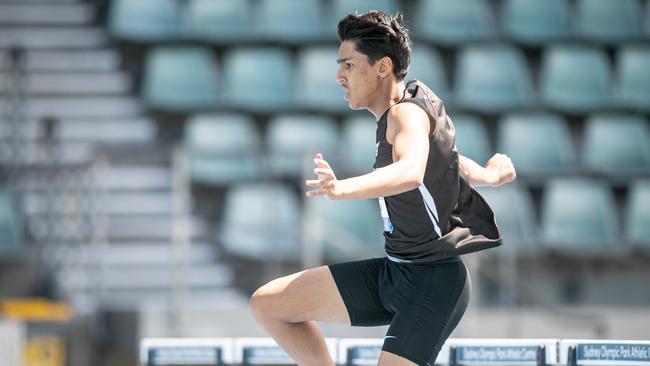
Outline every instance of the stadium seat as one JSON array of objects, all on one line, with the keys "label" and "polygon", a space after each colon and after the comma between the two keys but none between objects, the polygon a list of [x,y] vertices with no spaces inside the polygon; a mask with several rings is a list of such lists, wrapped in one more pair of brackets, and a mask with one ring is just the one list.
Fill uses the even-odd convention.
[{"label": "stadium seat", "polygon": [[[298,42],[306,42],[312,40],[318,40],[322,38],[324,31],[321,20],[322,9],[320,0],[259,0],[259,20],[256,27],[257,31],[256,36],[267,41]],[[326,30],[330,32],[334,30]]]},{"label": "stadium seat", "polygon": [[217,89],[218,80],[216,68],[216,62],[211,52],[207,49],[192,47],[185,47],[181,48],[155,48],[146,55],[143,86],[143,97],[150,108],[169,111],[190,112],[199,109],[208,109],[215,108],[218,100]]},{"label": "stadium seat", "polygon": [[416,38],[420,37],[431,41],[449,45],[465,42],[486,40],[492,38],[495,34],[494,18],[487,0],[420,0],[416,6],[414,21],[414,34]]},{"label": "stadium seat", "polygon": [[173,39],[177,37],[179,30],[179,10],[177,1],[173,0],[114,0],[110,2],[109,28],[113,36],[117,38],[133,41],[142,41],[147,42],[160,41]]},{"label": "stadium seat", "polygon": [[260,171],[260,154],[261,138],[252,118],[244,115],[230,114],[218,114],[214,115],[201,115],[193,117],[188,121],[185,132],[185,145],[190,157],[190,170],[192,181],[212,185],[222,185],[257,178]]},{"label": "stadium seat", "polygon": [[184,34],[194,39],[198,39],[216,42],[235,42],[250,39],[252,32],[252,23],[250,15],[253,11],[249,0],[230,1],[228,0],[190,0],[187,6],[186,16],[183,29]]},{"label": "stadium seat", "polygon": [[526,61],[521,51],[506,45],[483,45],[481,46],[469,46],[461,50],[455,76],[456,86],[455,101],[458,105],[479,111],[491,113],[530,106],[533,102],[534,94]]},{"label": "stadium seat", "polygon": [[499,123],[497,135],[497,151],[508,155],[512,160],[521,176],[530,179],[534,182],[546,178],[549,174],[570,172],[576,165],[576,153],[572,142],[568,124],[563,118],[558,115],[547,113],[519,113],[504,116]]},{"label": "stadium seat", "polygon": [[0,187],[0,254],[8,250],[14,250],[22,246],[22,235],[21,230],[22,228],[21,221],[16,211],[12,202],[12,198],[8,191]]},{"label": "stadium seat", "polygon": [[293,189],[287,186],[273,183],[247,183],[233,186],[226,195],[223,225],[220,238],[226,252],[230,254],[246,258],[265,262],[274,261],[297,261],[301,256],[301,228],[302,224],[301,213],[298,199]]},{"label": "stadium seat", "polygon": [[610,43],[616,44],[625,41],[639,40],[643,38],[642,4],[640,0],[619,0],[615,1],[607,0],[577,0],[577,16],[576,23],[578,35],[588,40]]},{"label": "stadium seat", "polygon": [[314,167],[313,156],[319,151],[337,172],[337,145],[338,137],[335,122],[328,117],[308,115],[281,115],[273,118],[269,121],[266,138],[267,153],[272,174],[280,177],[303,178],[314,179],[312,171]]},{"label": "stadium seat", "polygon": [[347,15],[356,13],[360,14],[372,10],[380,10],[390,14],[397,12],[399,8],[396,0],[333,0],[331,12],[325,27],[325,33],[336,36],[337,30],[337,25],[340,20]]},{"label": "stadium seat", "polygon": [[605,53],[601,49],[587,46],[569,45],[551,46],[545,52],[543,58],[540,78],[540,93],[547,106],[571,113],[583,113],[606,107],[610,104],[610,91],[611,77],[610,66]]},{"label": "stadium seat", "polygon": [[615,246],[615,241],[620,241],[619,232],[619,219],[613,194],[607,186],[598,181],[585,178],[555,178],[546,185],[542,200],[541,219],[542,227],[541,238],[544,244],[550,248],[565,249],[569,251],[593,248],[605,248],[610,254],[614,254]]},{"label": "stadium seat", "polygon": [[[626,107],[646,112],[650,112],[650,72],[647,71],[650,67],[650,46],[646,45],[631,45],[620,48],[618,52],[616,95],[617,99],[620,104]],[[650,16],[648,22],[650,27]]]},{"label": "stadium seat", "polygon": [[502,3],[501,14],[501,26],[504,34],[509,38],[523,43],[536,45],[559,41],[570,38],[571,36],[571,11],[567,0],[547,0],[543,1],[533,0],[506,0]]},{"label": "stadium seat", "polygon": [[496,220],[505,243],[504,244],[504,249],[520,252],[526,252],[534,249],[537,243],[535,214],[533,201],[527,189],[519,184],[514,183],[495,188],[491,187],[480,187],[479,192],[486,200],[495,213]]},{"label": "stadium seat", "polygon": [[255,110],[269,110],[282,109],[291,105],[292,97],[293,79],[291,59],[289,52],[279,48],[236,48],[231,50],[224,55],[224,78],[225,90],[224,99],[228,105],[239,108]]},{"label": "stadium seat", "polygon": [[485,126],[480,118],[473,115],[461,114],[457,114],[451,117],[456,130],[456,146],[459,153],[483,165],[492,155],[493,150],[490,146],[490,139]]},{"label": "stadium seat", "polygon": [[384,245],[383,228],[377,200],[333,201],[321,197],[307,201],[305,220],[308,240],[312,240],[318,243],[323,252],[326,261],[330,263],[380,256],[384,256]]},{"label": "stadium seat", "polygon": [[343,128],[340,151],[341,160],[344,165],[344,169],[350,175],[359,175],[372,171],[375,159],[376,151],[376,132],[377,124],[373,117],[369,116],[354,116],[343,121]]},{"label": "stadium seat", "polygon": [[626,240],[633,242],[639,247],[650,249],[650,180],[639,180],[632,183],[629,190],[626,207],[625,226],[625,236]]},{"label": "stadium seat", "polygon": [[425,83],[437,95],[446,103],[450,102],[451,95],[450,95],[447,77],[440,54],[435,49],[424,46],[419,47],[414,48],[411,54],[411,63],[405,80],[417,79]]},{"label": "stadium seat", "polygon": [[600,173],[609,174],[613,179],[625,182],[634,174],[640,174],[650,171],[650,131],[647,120],[637,115],[610,115],[604,114],[590,117],[587,121],[585,128],[582,153],[583,163],[586,167]]},{"label": "stadium seat", "polygon": [[345,111],[349,110],[346,100],[344,99],[345,93],[336,80],[336,74],[339,66],[336,61],[338,56],[338,48],[330,47],[320,47],[316,48],[306,48],[300,51],[298,58],[298,62],[296,86],[297,93],[295,93],[296,102],[298,107],[322,111],[333,112]]}]

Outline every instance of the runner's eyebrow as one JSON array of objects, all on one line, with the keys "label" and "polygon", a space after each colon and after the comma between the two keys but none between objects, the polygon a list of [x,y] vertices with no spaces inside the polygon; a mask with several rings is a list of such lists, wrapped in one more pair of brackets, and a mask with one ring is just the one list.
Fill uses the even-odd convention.
[{"label": "runner's eyebrow", "polygon": [[346,62],[350,60],[350,58],[343,58],[341,59],[337,59],[337,64],[340,64]]}]

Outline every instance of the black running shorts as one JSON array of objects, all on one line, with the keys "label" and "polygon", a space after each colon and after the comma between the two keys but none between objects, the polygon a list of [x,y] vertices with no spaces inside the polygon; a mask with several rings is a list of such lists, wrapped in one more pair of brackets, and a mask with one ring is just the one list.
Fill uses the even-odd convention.
[{"label": "black running shorts", "polygon": [[379,258],[335,264],[329,267],[346,307],[353,326],[369,326],[390,325],[384,341],[382,350],[407,359],[419,365],[433,365],[442,346],[462,317],[468,304],[470,289],[470,278],[465,266],[459,257],[454,257],[445,260],[431,263],[408,263],[394,262],[386,258]]}]

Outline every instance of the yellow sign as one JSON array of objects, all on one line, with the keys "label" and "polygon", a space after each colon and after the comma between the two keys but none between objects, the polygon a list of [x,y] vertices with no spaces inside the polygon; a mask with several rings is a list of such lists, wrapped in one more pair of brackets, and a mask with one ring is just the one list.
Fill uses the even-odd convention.
[{"label": "yellow sign", "polygon": [[60,337],[47,335],[49,336],[34,336],[28,340],[25,349],[25,366],[65,366],[66,362],[65,345],[63,341]]},{"label": "yellow sign", "polygon": [[27,321],[39,321],[66,322],[71,319],[71,313],[70,306],[64,303],[54,302],[45,299],[35,298],[29,299],[8,299],[0,300],[0,315],[9,318]]}]

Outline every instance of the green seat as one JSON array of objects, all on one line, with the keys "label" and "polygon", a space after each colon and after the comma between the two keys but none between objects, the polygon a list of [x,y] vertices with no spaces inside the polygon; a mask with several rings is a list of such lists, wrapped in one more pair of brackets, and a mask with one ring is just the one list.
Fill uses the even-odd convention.
[{"label": "green seat", "polygon": [[650,72],[647,71],[650,67],[650,46],[646,45],[631,45],[620,48],[618,52],[616,97],[619,103],[626,107],[646,112],[650,112]]},{"label": "green seat", "polygon": [[244,115],[232,114],[216,114],[214,115],[200,115],[192,117],[188,122],[185,132],[185,145],[190,155],[190,174],[193,182],[211,185],[224,185],[242,181],[256,179],[260,174],[260,154],[261,138],[252,118]]},{"label": "green seat", "polygon": [[285,177],[314,179],[313,171],[314,167],[313,158],[316,153],[320,152],[337,173],[337,143],[338,139],[335,121],[325,116],[301,115],[281,115],[273,118],[269,121],[266,138],[266,143],[271,173],[276,176]]},{"label": "green seat", "polygon": [[449,102],[451,97],[448,84],[447,77],[440,54],[435,49],[423,46],[413,49],[411,56],[411,63],[409,67],[409,71],[405,79],[408,80],[413,79],[417,79],[423,82],[437,95],[445,102]]},{"label": "green seat", "polygon": [[482,165],[486,163],[492,156],[492,149],[490,146],[490,138],[483,122],[479,117],[467,114],[458,114],[451,118],[456,128],[456,147],[459,154],[464,155]]},{"label": "green seat", "polygon": [[586,123],[582,149],[583,164],[588,168],[600,173],[604,173],[615,177],[620,176],[620,180],[627,181],[630,175],[639,174],[650,171],[650,131],[647,120],[637,115],[613,115],[598,115],[590,117]]},{"label": "green seat", "polygon": [[23,246],[22,229],[22,221],[18,213],[13,204],[11,195],[4,189],[0,188],[0,254],[19,249]]},{"label": "green seat", "polygon": [[414,35],[431,41],[449,45],[465,42],[486,40],[494,37],[495,33],[494,17],[487,1],[483,0],[420,0],[416,6],[414,21]]},{"label": "green seat", "polygon": [[[259,8],[257,9],[259,16],[259,20],[256,24],[256,37],[269,41],[294,42],[304,42],[321,39],[324,31],[321,18],[322,10],[320,0],[259,0]],[[334,30],[326,30],[330,32]]]},{"label": "green seat", "polygon": [[273,111],[279,109],[284,109],[291,106],[292,98],[293,79],[291,59],[289,52],[279,48],[236,48],[231,50],[224,55],[224,84],[225,91],[224,100],[231,106],[244,109]]},{"label": "green seat", "polygon": [[176,0],[114,0],[110,2],[109,25],[110,32],[116,38],[134,41],[160,41],[174,39],[178,36],[179,28],[179,8]]},{"label": "green seat", "polygon": [[631,184],[628,194],[626,207],[625,224],[625,239],[636,244],[636,246],[648,249],[650,248],[650,180],[645,179],[636,181]]},{"label": "green seat", "polygon": [[537,179],[546,178],[549,174],[570,172],[576,165],[576,155],[567,122],[559,115],[547,113],[517,113],[504,116],[499,123],[497,134],[497,151],[507,154],[512,160],[521,176],[532,179],[534,184]]},{"label": "green seat", "polygon": [[306,203],[306,239],[315,242],[323,250],[324,258],[327,263],[333,263],[358,259],[384,256],[384,246],[383,227],[377,200],[370,200],[332,201],[322,197],[308,199]]},{"label": "green seat", "polygon": [[553,46],[544,53],[542,62],[540,94],[547,106],[571,113],[584,113],[606,107],[610,104],[610,91],[611,77],[610,66],[605,53],[602,49],[586,46],[566,46]]},{"label": "green seat", "polygon": [[172,48],[163,47],[154,49],[146,55],[143,86],[143,96],[149,107],[160,110],[184,112],[191,112],[196,110],[216,108],[218,100],[217,89],[218,81],[215,58],[209,49],[193,47]]},{"label": "green seat", "polygon": [[616,44],[625,41],[639,40],[643,39],[642,5],[640,0],[577,0],[577,14],[576,23],[578,35],[592,41],[598,41]]},{"label": "green seat", "polygon": [[333,0],[331,11],[324,30],[328,33],[332,33],[336,37],[337,26],[338,22],[344,17],[349,14],[364,13],[370,10],[379,10],[389,14],[393,14],[400,10],[396,0]]},{"label": "green seat", "polygon": [[298,198],[293,188],[288,186],[275,183],[247,183],[233,186],[227,193],[225,201],[223,225],[219,239],[228,254],[248,259],[266,262],[297,262],[301,257],[301,241],[302,215]]},{"label": "green seat", "polygon": [[345,157],[342,162],[346,171],[351,176],[364,174],[372,171],[375,160],[376,150],[376,144],[375,139],[377,123],[371,116],[354,116],[343,121],[341,147],[341,155]]},{"label": "green seat", "polygon": [[481,46],[469,46],[461,50],[456,70],[456,91],[455,100],[456,104],[483,112],[499,112],[512,109],[525,107],[532,104],[534,96],[530,75],[527,64],[521,51],[507,45],[483,45]]},{"label": "green seat", "polygon": [[538,243],[536,229],[536,224],[534,206],[532,198],[528,190],[520,185],[515,183],[494,188],[492,187],[479,187],[479,192],[485,199],[493,210],[495,215],[496,221],[504,240],[504,249],[519,252],[527,252],[535,249]]},{"label": "green seat", "polygon": [[567,0],[505,0],[502,5],[501,12],[501,25],[504,35],[511,39],[528,44],[537,45],[563,40],[571,37],[571,11]]},{"label": "green seat", "polygon": [[250,15],[252,12],[252,8],[248,0],[231,1],[229,0],[190,0],[187,6],[186,15],[184,25],[184,33],[191,38],[217,42],[235,42],[250,39],[252,36],[252,23]]},{"label": "green seat", "polygon": [[585,178],[555,178],[546,185],[542,200],[541,219],[542,227],[541,238],[543,242],[551,248],[564,249],[570,251],[577,250],[604,249],[610,252],[616,249],[616,242],[620,242],[619,231],[619,219],[613,194],[607,186],[598,181]]},{"label": "green seat", "polygon": [[302,108],[306,108],[320,111],[333,112],[348,111],[348,106],[344,97],[345,93],[341,87],[336,81],[338,49],[333,47],[319,47],[317,48],[307,48],[300,51],[298,58],[297,87],[299,92],[295,94],[297,105]]},{"label": "green seat", "polygon": [[459,153],[473,160],[482,165],[487,162],[492,155],[493,150],[490,146],[490,139],[484,124],[480,118],[474,115],[458,114],[451,117],[456,130],[456,146]]}]

